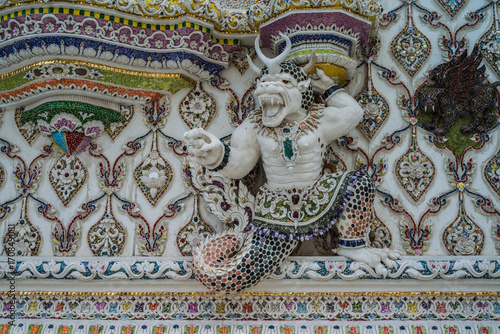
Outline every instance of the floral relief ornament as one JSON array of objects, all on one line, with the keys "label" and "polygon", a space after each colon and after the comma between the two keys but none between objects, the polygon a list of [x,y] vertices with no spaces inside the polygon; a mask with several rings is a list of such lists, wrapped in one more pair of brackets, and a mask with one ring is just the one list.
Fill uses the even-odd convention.
[{"label": "floral relief ornament", "polygon": [[498,196],[500,196],[500,149],[487,163],[484,170],[484,177],[488,183]]},{"label": "floral relief ornament", "polygon": [[470,255],[480,255],[482,251],[484,243],[484,234],[482,230],[466,213],[463,201],[463,192],[459,192],[459,211],[456,219],[451,224],[447,226],[443,233],[442,240],[446,248],[451,255],[465,256]]},{"label": "floral relief ornament", "polygon": [[202,89],[201,83],[197,81],[196,85],[187,95],[182,101],[179,109],[183,120],[190,129],[197,127],[202,128],[206,128],[214,118],[217,109],[215,99]]},{"label": "floral relief ornament", "polygon": [[20,120],[22,113],[23,115],[24,108],[22,107],[20,108],[16,108],[15,117],[16,124],[21,134],[28,143],[31,144],[37,137],[40,132],[38,128],[36,123],[32,121],[21,123]]},{"label": "floral relief ornament", "polygon": [[117,256],[121,254],[125,243],[126,236],[126,232],[122,224],[116,220],[113,214],[111,206],[111,196],[108,195],[105,212],[100,220],[90,228],[87,237],[88,244],[94,256]]},{"label": "floral relief ornament", "polygon": [[376,214],[375,210],[374,210],[372,222],[370,226],[370,239],[372,247],[383,248],[385,247],[390,248],[392,241],[392,236],[390,231],[388,228]]},{"label": "floral relief ornament", "polygon": [[427,190],[434,178],[435,174],[435,168],[433,163],[427,156],[426,157],[415,142],[412,146],[402,157],[401,155],[396,164],[396,176],[403,188],[414,201],[418,201]]},{"label": "floral relief ornament", "polygon": [[498,27],[498,21],[496,8],[497,4],[494,2],[495,9],[493,12],[493,22],[491,26],[480,38],[478,42],[479,47],[483,57],[495,71],[497,75],[500,75],[500,30]]},{"label": "floral relief ornament", "polygon": [[459,10],[466,4],[468,0],[437,0],[437,1],[446,11],[451,17],[454,17]]},{"label": "floral relief ornament", "polygon": [[152,130],[153,134],[151,149],[147,157],[135,168],[134,175],[135,180],[142,192],[151,204],[155,205],[167,189],[171,182],[173,174],[172,169],[168,161],[163,158],[158,149],[158,132],[166,123],[166,118],[169,112],[168,100],[160,105],[156,104],[150,107],[144,109],[145,120],[146,126]]},{"label": "floral relief ornament", "polygon": [[412,15],[412,6],[410,1],[407,12],[408,20],[406,25],[393,40],[391,44],[391,50],[396,60],[400,63],[410,76],[412,76],[418,71],[430,54],[431,46],[430,42],[426,36],[424,35],[415,27]]},{"label": "floral relief ornament", "polygon": [[156,205],[160,197],[164,194],[171,182],[173,173],[170,165],[161,155],[157,149],[155,142],[154,146],[146,159],[135,169],[134,178],[145,196],[152,205]]},{"label": "floral relief ornament", "polygon": [[49,178],[51,185],[59,198],[65,206],[72,200],[85,182],[87,178],[87,172],[81,160],[75,156],[67,155],[63,155],[52,167],[49,173]]},{"label": "floral relief ornament", "polygon": [[376,132],[380,129],[387,118],[389,113],[389,106],[385,98],[381,95],[372,87],[373,83],[371,77],[370,77],[363,91],[359,94],[355,98],[364,111],[364,116],[358,127],[369,139],[372,139]]},{"label": "floral relief ornament", "polygon": [[41,243],[41,235],[39,231],[30,221],[26,215],[23,215],[16,223],[13,228],[10,228],[4,236],[4,249],[7,254],[12,254],[16,256],[34,256],[38,255]]},{"label": "floral relief ornament", "polygon": [[202,219],[200,215],[199,206],[199,194],[194,194],[194,204],[193,213],[189,221],[186,225],[182,227],[177,235],[176,242],[179,250],[183,256],[192,256],[195,248],[199,246],[201,241],[207,237],[214,234],[215,230]]},{"label": "floral relief ornament", "polygon": [[248,68],[249,64],[247,60],[247,54],[253,61],[257,55],[254,47],[251,47],[241,46],[241,50],[232,53],[231,60],[240,73],[241,74],[243,74],[246,70]]}]

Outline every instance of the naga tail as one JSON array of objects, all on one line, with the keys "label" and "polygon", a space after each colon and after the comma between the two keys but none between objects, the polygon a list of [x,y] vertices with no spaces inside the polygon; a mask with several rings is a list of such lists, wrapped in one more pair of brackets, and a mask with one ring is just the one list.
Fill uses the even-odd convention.
[{"label": "naga tail", "polygon": [[211,291],[229,294],[241,292],[254,286],[273,273],[294,250],[298,242],[294,240],[285,240],[250,232],[245,234],[228,232],[206,239],[194,253],[194,266],[193,273],[197,281]]}]

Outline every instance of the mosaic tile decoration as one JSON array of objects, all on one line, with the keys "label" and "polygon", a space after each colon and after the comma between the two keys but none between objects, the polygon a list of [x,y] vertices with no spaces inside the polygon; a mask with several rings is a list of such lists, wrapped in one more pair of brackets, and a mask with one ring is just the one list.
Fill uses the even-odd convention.
[{"label": "mosaic tile decoration", "polygon": [[[102,0],[97,3],[91,0],[85,0],[84,5],[90,5],[88,12],[92,12],[99,7],[107,8],[126,13],[131,12],[140,16],[151,18],[176,18],[187,14],[215,24],[215,29],[224,32],[236,32],[240,31],[250,32],[255,31],[259,24],[289,10],[314,7],[318,5],[316,1],[308,0],[291,1],[283,3],[272,1],[260,1],[250,7],[246,7],[248,0],[242,0],[245,5],[245,10],[238,8],[230,9],[222,2],[207,0],[198,2],[194,1],[179,3],[159,3],[154,5],[138,0],[130,0],[124,3],[108,0]],[[334,8],[340,8],[373,18],[380,9],[378,4],[370,0],[364,0],[360,2],[354,2],[342,0],[328,0],[323,5]],[[0,17],[0,22],[8,19],[15,15],[19,15],[19,12]],[[30,4],[36,0],[22,0],[17,4]],[[72,8],[64,8],[63,11],[69,14]],[[7,8],[10,3],[5,3],[1,8]],[[137,26],[144,26],[143,22],[137,22]],[[231,5],[241,2],[231,1]],[[253,16],[248,18],[247,11]],[[104,19],[104,13],[98,17]],[[203,8],[210,8],[202,12]]]},{"label": "mosaic tile decoration", "polygon": [[486,61],[496,73],[498,75],[500,75],[500,34],[497,27],[495,22],[497,19],[495,14],[494,21],[490,28],[481,36],[478,42],[483,57]]},{"label": "mosaic tile decoration", "polygon": [[90,229],[87,236],[87,242],[94,256],[116,256],[120,255],[125,244],[126,232],[123,226],[114,216],[111,207],[111,198],[108,196],[105,212],[99,221],[94,224]]},{"label": "mosaic tile decoration", "polygon": [[[96,94],[122,98],[131,101],[140,101],[149,102],[157,100],[162,96],[160,93],[152,91],[132,89],[124,87],[112,85],[113,83],[111,79],[111,84],[85,80],[63,78],[61,79],[50,79],[42,80],[20,86],[20,87],[0,94],[0,101],[6,103],[9,101],[19,101],[31,96],[35,96],[39,94],[54,90],[66,90],[66,92],[72,90],[87,91],[91,91]],[[172,79],[160,77],[160,80],[163,80],[166,87],[174,86],[176,90],[189,86],[189,84],[183,80],[176,78]],[[137,81],[130,78],[132,76],[125,76],[123,81],[118,79],[119,83],[129,82],[134,82],[148,86],[149,81],[141,80]],[[151,87],[156,90],[156,84]],[[4,81],[8,81],[8,79],[1,79]]]},{"label": "mosaic tile decoration", "polygon": [[[186,28],[183,32],[191,33],[192,29],[209,35],[205,38],[211,42],[208,46],[215,44],[230,45],[236,45],[240,42],[236,39],[221,38],[211,35],[211,29],[197,23],[186,21],[175,24],[153,24],[141,22],[139,17],[135,20],[125,18],[118,15],[105,14],[95,8],[91,11],[82,9],[56,7],[33,8],[18,11],[0,17],[0,25],[5,26],[4,37],[8,34],[13,37],[20,37],[28,35],[36,30],[40,33],[50,33],[57,31],[69,34],[85,35],[89,37],[99,36],[112,41],[133,45],[141,43],[145,46],[161,49],[165,44],[147,40],[139,42],[139,39],[132,37],[137,36],[144,40],[155,31],[161,31],[155,36],[167,36],[171,38],[179,29]],[[129,29],[119,29],[125,25]],[[170,47],[176,46],[170,41]]]},{"label": "mosaic tile decoration", "polygon": [[6,254],[12,254],[12,256],[36,256],[39,252],[41,244],[41,235],[39,229],[34,226],[28,218],[27,215],[23,215],[12,227],[12,225],[7,228],[3,240],[3,244]]},{"label": "mosaic tile decoration", "polygon": [[447,13],[452,17],[454,17],[461,9],[467,2],[469,0],[436,0]]},{"label": "mosaic tile decoration", "polygon": [[[16,301],[15,308],[18,319],[40,318],[42,314],[53,320],[104,320],[191,321],[211,320],[228,321],[242,320],[247,321],[284,321],[283,325],[293,325],[286,322],[297,320],[312,320],[321,325],[324,319],[334,326],[330,321],[349,321],[364,320],[375,326],[379,321],[396,320],[404,321],[425,319],[432,321],[451,321],[459,319],[471,325],[470,321],[498,321],[500,317],[500,305],[497,292],[468,293],[440,292],[398,292],[292,293],[244,293],[240,296],[220,295],[202,292],[184,293],[140,292],[125,293],[19,292],[14,294]],[[6,316],[10,307],[10,296],[3,291],[0,296],[1,315]],[[473,309],[472,305],[483,305]]]},{"label": "mosaic tile decoration", "polygon": [[217,106],[214,98],[204,90],[201,83],[197,82],[195,87],[191,90],[181,102],[179,106],[179,111],[183,120],[190,129],[197,128],[207,128],[215,116],[217,110]]},{"label": "mosaic tile decoration", "polygon": [[443,233],[442,240],[444,245],[450,254],[459,256],[476,255],[480,255],[483,249],[485,236],[482,230],[467,214],[464,207],[462,194],[460,192],[459,201],[459,211],[455,220],[446,227]]},{"label": "mosaic tile decoration", "polygon": [[62,155],[55,163],[50,170],[49,175],[50,184],[59,198],[65,206],[71,201],[85,183],[87,176],[87,171],[81,160],[77,157],[72,155]]},{"label": "mosaic tile decoration", "polygon": [[171,165],[164,159],[159,151],[153,148],[148,155],[135,169],[134,174],[134,178],[137,184],[146,198],[152,205],[156,205],[158,201],[167,190],[172,180],[173,174]]},{"label": "mosaic tile decoration", "polygon": [[199,203],[198,194],[194,195],[193,213],[188,223],[181,228],[177,234],[176,239],[177,246],[180,252],[184,256],[192,256],[195,248],[199,246],[202,240],[211,235],[215,234],[215,230],[208,224],[203,220],[200,214],[199,209]]},{"label": "mosaic tile decoration", "polygon": [[[426,78],[421,70],[435,66],[436,57],[426,57],[433,46],[453,43],[453,36],[472,45],[477,43],[490,64],[485,66],[489,82],[497,82],[500,71],[497,54],[496,2],[451,1],[327,0],[260,1],[252,4],[245,0],[222,3],[211,0],[187,0],[183,2],[88,0],[40,4],[33,0],[0,3],[0,68],[0,101],[9,112],[0,129],[0,194],[13,195],[0,201],[0,218],[3,227],[24,217],[33,225],[18,229],[21,255],[37,253],[36,257],[17,257],[13,274],[6,256],[0,259],[0,282],[7,283],[11,277],[24,284],[45,284],[44,278],[77,291],[84,281],[95,287],[89,294],[57,295],[16,294],[15,304],[0,296],[0,334],[295,334],[497,334],[500,311],[499,296],[492,293],[500,276],[500,231],[496,201],[500,193],[499,158],[496,123],[485,133],[458,137],[451,129],[448,138],[437,138],[412,120],[419,117],[414,96]],[[189,172],[184,168],[183,123],[175,112],[164,127],[145,123],[133,110],[167,97],[178,104],[197,81],[220,103],[213,111],[223,111],[207,123],[192,121],[225,137],[257,104],[252,95],[253,77],[238,44],[240,37],[252,56],[251,42],[261,28],[269,25],[271,31],[283,28],[272,24],[300,12],[314,27],[318,12],[335,12],[348,16],[363,13],[363,19],[373,24],[382,4],[395,23],[401,8],[419,11],[411,19],[399,18],[400,28],[375,31],[385,46],[396,35],[391,50],[400,57],[370,57],[376,78],[371,97],[380,97],[376,108],[369,103],[368,82],[362,91],[366,117],[360,127],[333,145],[324,158],[324,171],[352,170],[354,166],[364,166],[375,181],[377,212],[370,221],[372,247],[388,246],[407,253],[385,276],[364,265],[338,257],[290,257],[263,284],[271,289],[297,284],[297,294],[266,295],[259,293],[231,297],[210,295],[125,294],[89,295],[105,288],[128,285],[135,291],[151,283],[173,288],[202,289],[194,280],[192,258],[178,258],[181,232],[186,232],[181,254],[190,256],[188,244],[199,236],[200,211],[183,204],[183,218],[164,217],[167,194],[177,195],[176,183],[148,185],[147,195],[134,184],[138,176],[166,183],[167,173],[149,167],[133,174],[156,151],[168,163],[171,180]],[[73,135],[56,135],[52,155],[42,160],[41,182],[29,181],[31,159],[52,139],[37,135],[40,131],[36,118],[20,122],[30,103],[62,94],[83,95],[119,103],[122,121],[103,126],[109,136],[98,137],[77,153],[78,145],[62,145]],[[390,286],[415,286],[420,290],[448,285],[464,291],[470,286],[481,292],[425,295],[410,290],[403,294],[374,293],[362,295],[302,293],[302,287],[311,286],[310,291],[343,284],[366,290],[386,283]],[[51,173],[60,161],[87,168],[87,179],[76,181],[57,174],[60,201],[50,187]],[[150,234],[161,233],[163,245],[148,253],[136,249],[155,238],[136,239],[138,224],[130,213],[140,209]],[[437,196],[454,205],[459,191],[469,211],[452,217],[429,202]],[[77,225],[69,224],[72,214],[99,197],[98,213]],[[79,233],[69,252],[53,251],[59,241],[50,240],[55,234]],[[264,179],[254,170],[244,181],[250,189]],[[288,20],[287,32],[299,36],[306,28]],[[6,324],[11,306],[19,313],[14,327]],[[412,146],[409,129],[418,127],[419,147]],[[119,165],[123,173],[119,183],[104,175],[117,172],[114,166]],[[481,169],[480,174],[461,166],[470,159]],[[460,151],[447,149],[458,140],[470,144]],[[157,151],[149,146],[153,131],[159,137]],[[319,32],[316,40],[293,39],[305,44],[318,44],[323,35]],[[82,189],[62,193],[63,180],[74,187]],[[220,88],[213,85],[211,74],[221,74]],[[77,201],[88,186],[90,198],[81,203]],[[404,110],[403,117],[388,110],[398,106]],[[380,174],[381,169],[394,166],[396,173]],[[418,191],[408,189],[420,180],[424,181]],[[96,165],[105,165],[109,165],[96,176]],[[11,166],[20,165],[13,181]],[[396,175],[405,191],[392,183]],[[118,249],[127,241],[134,249]],[[21,205],[28,208],[25,215],[18,214]],[[404,67],[403,76],[391,69]],[[106,178],[106,186],[92,187]],[[139,152],[120,161],[112,159]],[[416,24],[422,31],[407,31]],[[352,81],[359,89],[366,83]],[[32,27],[40,28],[39,39]],[[103,216],[104,199],[109,201]],[[181,160],[174,165],[171,155]],[[170,194],[157,192],[166,187]],[[450,40],[443,38],[449,28]],[[351,44],[354,59],[356,42]],[[427,210],[438,210],[427,217]],[[269,34],[262,38],[276,40]]]},{"label": "mosaic tile decoration", "polygon": [[379,321],[375,324],[367,324],[363,321],[336,321],[334,325],[324,322],[315,322],[315,324],[298,325],[282,324],[256,324],[229,322],[219,325],[218,324],[202,325],[177,321],[165,322],[144,321],[130,325],[106,324],[93,325],[85,324],[67,324],[55,325],[44,322],[29,320],[24,320],[17,325],[4,324],[1,328],[3,334],[15,332],[19,334],[51,333],[66,334],[71,332],[82,334],[113,334],[118,332],[122,334],[131,334],[135,333],[146,334],[207,334],[211,333],[222,334],[260,334],[264,333],[277,334],[324,334],[328,333],[341,334],[404,334],[409,333],[416,334],[439,333],[453,334],[466,333],[495,334],[496,326],[495,321],[483,321],[479,324],[469,325],[459,320],[444,324],[437,322],[426,324],[394,324],[390,321]]},{"label": "mosaic tile decoration", "polygon": [[497,195],[500,196],[500,150],[490,159],[489,159],[485,166],[484,171],[484,177],[487,182]]},{"label": "mosaic tile decoration", "polygon": [[[27,280],[44,278],[51,279],[87,281],[111,281],[119,279],[136,280],[173,280],[184,281],[195,278],[192,275],[193,265],[191,260],[174,260],[166,258],[155,260],[139,260],[135,257],[112,260],[104,258],[90,258],[77,259],[33,260],[26,259],[17,261],[13,272],[6,258],[0,262],[0,279],[8,279],[13,276],[16,280]],[[459,281],[464,279],[477,280],[494,280],[500,278],[500,260],[495,257],[474,258],[438,257],[434,259],[415,258],[410,256],[398,261],[399,268],[389,270],[385,278],[391,280],[407,280],[415,282],[428,282],[432,280]],[[316,260],[312,259],[301,260],[293,259],[286,260],[278,270],[267,279],[279,281],[283,279],[304,280],[323,282],[327,280],[368,281],[380,279],[384,277],[382,273],[377,273],[366,265],[347,260],[341,257],[330,257]]]},{"label": "mosaic tile decoration", "polygon": [[373,83],[370,78],[369,81],[360,94],[355,97],[356,101],[361,105],[364,111],[364,119],[358,124],[358,128],[371,140],[387,119],[390,109],[387,100],[373,87]]},{"label": "mosaic tile decoration", "polygon": [[415,26],[411,17],[407,24],[392,41],[391,46],[392,54],[409,75],[412,76],[419,70],[430,54],[431,48],[431,44],[428,38],[418,29]]},{"label": "mosaic tile decoration", "polygon": [[[182,69],[191,74],[194,74],[201,79],[206,80],[215,74],[225,69],[226,61],[218,60],[224,58],[229,59],[229,54],[221,55],[215,51],[210,56],[216,59],[206,60],[195,52],[191,53],[187,52],[174,50],[171,52],[160,51],[140,50],[124,45],[117,45],[105,42],[89,40],[85,38],[78,37],[48,36],[41,36],[41,37],[25,39],[6,46],[0,46],[0,52],[7,54],[13,54],[20,53],[29,55],[38,53],[42,56],[50,56],[53,54],[60,54],[65,57],[76,57],[90,59],[97,63],[105,61],[113,65],[119,64],[126,65],[131,64],[138,70],[156,70],[160,69],[169,70]],[[57,52],[47,48],[44,49],[37,46],[43,41],[47,46],[59,49]],[[118,54],[121,58],[112,63],[112,61]],[[1,63],[7,63],[0,58],[0,67],[2,69]],[[14,59],[20,61],[23,57],[19,56]],[[76,56],[72,50],[78,51]],[[103,55],[104,60],[99,57]]]},{"label": "mosaic tile decoration", "polygon": [[401,156],[395,164],[395,173],[398,181],[409,196],[416,202],[418,201],[427,190],[434,179],[436,171],[434,164],[421,150],[416,143],[414,146],[408,149],[406,153]]}]

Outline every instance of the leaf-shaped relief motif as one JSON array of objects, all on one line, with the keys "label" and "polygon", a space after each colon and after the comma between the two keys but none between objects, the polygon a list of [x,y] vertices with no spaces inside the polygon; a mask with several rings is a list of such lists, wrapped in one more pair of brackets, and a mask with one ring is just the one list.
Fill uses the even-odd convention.
[{"label": "leaf-shaped relief motif", "polygon": [[454,17],[461,9],[467,2],[467,0],[436,0],[451,17]]},{"label": "leaf-shaped relief motif", "polygon": [[34,256],[38,255],[41,243],[41,236],[40,232],[30,221],[26,214],[21,218],[20,218],[14,226],[8,225],[6,233],[4,236],[4,249],[6,254],[10,256]]},{"label": "leaf-shaped relief motif", "polygon": [[179,110],[181,117],[188,127],[191,129],[196,127],[205,129],[211,122],[216,114],[217,108],[216,103],[214,98],[204,91],[200,82],[197,82],[196,86],[192,89],[180,103]]},{"label": "leaf-shaped relief motif", "polygon": [[410,76],[412,76],[418,71],[430,54],[431,44],[427,37],[414,26],[413,19],[410,18],[409,22],[407,24],[398,34],[393,40],[391,44],[391,50],[396,60],[400,63]]},{"label": "leaf-shaped relief motif", "polygon": [[214,229],[201,218],[198,206],[199,199],[198,198],[199,195],[195,195],[193,213],[188,223],[181,228],[177,235],[176,240],[177,246],[179,250],[183,256],[192,256],[195,248],[199,245],[202,240],[211,235],[215,234]]},{"label": "leaf-shaped relief motif", "polygon": [[500,195],[500,149],[487,163],[484,170],[484,176],[486,180],[499,197]]},{"label": "leaf-shaped relief motif", "polygon": [[134,115],[134,106],[130,105],[131,106],[121,106],[120,108],[120,112],[124,119],[124,122],[120,122],[110,123],[109,125],[105,126],[105,130],[112,139],[114,140],[130,122]]},{"label": "leaf-shaped relief motif", "polygon": [[249,63],[247,59],[247,54],[252,60],[256,58],[257,55],[254,47],[249,47],[241,46],[241,50],[239,51],[233,52],[231,55],[231,60],[240,73],[241,74],[243,74],[249,66]]},{"label": "leaf-shaped relief motif", "polygon": [[491,26],[480,38],[478,42],[479,48],[484,58],[493,69],[497,75],[500,75],[500,33],[495,26],[495,19]]},{"label": "leaf-shaped relief motif", "polygon": [[87,172],[81,160],[75,155],[63,155],[52,167],[49,173],[49,177],[50,183],[59,198],[65,206],[74,198],[86,181],[87,177]]},{"label": "leaf-shaped relief motif", "polygon": [[465,256],[470,255],[480,255],[482,251],[484,243],[484,234],[481,228],[467,215],[463,206],[462,199],[460,199],[461,202],[459,208],[459,212],[455,220],[447,226],[443,233],[442,240],[446,248],[451,255]]},{"label": "leaf-shaped relief motif", "polygon": [[155,131],[154,133],[152,147],[150,152],[143,162],[140,163],[136,168],[134,172],[134,178],[139,187],[147,199],[152,205],[156,205],[158,201],[167,190],[172,180],[173,175],[172,168],[166,159],[164,159],[157,148],[157,136]]},{"label": "leaf-shaped relief motif", "polygon": [[17,108],[15,114],[15,121],[19,131],[26,141],[31,145],[32,143],[37,137],[40,132],[38,126],[34,122],[30,121],[23,124],[20,122],[21,116],[24,110],[24,108]]},{"label": "leaf-shaped relief motif", "polygon": [[392,241],[392,236],[390,231],[388,228],[376,214],[375,209],[373,213],[373,218],[370,227],[370,239],[372,247],[381,248],[390,248]]},{"label": "leaf-shaped relief motif", "polygon": [[111,209],[111,199],[108,195],[106,210],[101,219],[90,228],[87,236],[87,240],[90,248],[94,256],[117,256],[121,254],[126,240],[126,232],[122,224],[116,220]]},{"label": "leaf-shaped relief motif", "polygon": [[364,88],[362,92],[355,97],[356,100],[364,110],[364,116],[362,121],[358,125],[358,127],[370,140],[382,126],[389,114],[389,106],[386,99],[374,88],[371,79],[369,79],[370,81]]},{"label": "leaf-shaped relief motif", "polygon": [[421,151],[419,147],[415,144],[404,154],[397,160],[395,167],[395,173],[398,180],[403,188],[414,201],[418,201],[427,190],[435,176],[435,167],[433,162]]}]

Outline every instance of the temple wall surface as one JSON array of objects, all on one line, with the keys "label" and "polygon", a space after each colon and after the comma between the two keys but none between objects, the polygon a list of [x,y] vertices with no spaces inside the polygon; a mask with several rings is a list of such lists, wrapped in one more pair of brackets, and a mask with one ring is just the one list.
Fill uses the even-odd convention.
[{"label": "temple wall surface", "polygon": [[[366,0],[222,1],[183,1],[97,0],[67,1],[0,0],[0,277],[0,334],[196,334],[400,334],[500,334],[500,150],[498,92],[471,89],[466,74],[457,74],[446,82],[446,94],[465,93],[486,108],[459,115],[451,108],[425,107],[420,94],[436,88],[427,73],[438,65],[473,53],[476,44],[484,67],[484,84],[500,81],[500,34],[497,1],[477,0]],[[314,48],[325,73],[339,76],[339,84],[361,104],[366,114],[356,129],[331,144],[324,166],[335,171],[367,170],[375,181],[376,193],[370,238],[372,247],[388,247],[403,254],[396,267],[380,274],[368,266],[334,254],[330,237],[303,241],[278,270],[256,287],[232,296],[207,291],[193,278],[193,252],[203,238],[226,230],[192,184],[183,133],[194,128],[205,128],[228,143],[232,132],[258,104],[253,95],[257,76],[246,62],[247,53],[258,67],[262,66],[253,44],[259,33],[264,54],[272,58],[284,49],[279,31],[291,37],[294,49],[289,59],[303,65]],[[457,118],[442,136],[425,128],[434,113],[442,112],[441,121]],[[251,188],[263,180],[262,171],[257,168],[243,181]],[[464,134],[460,129],[478,119],[479,126]]]}]

